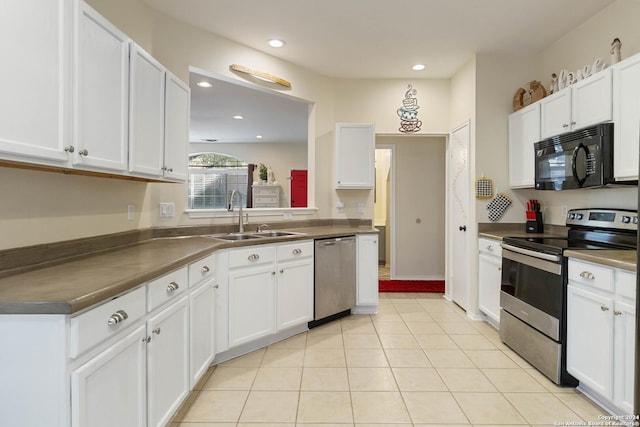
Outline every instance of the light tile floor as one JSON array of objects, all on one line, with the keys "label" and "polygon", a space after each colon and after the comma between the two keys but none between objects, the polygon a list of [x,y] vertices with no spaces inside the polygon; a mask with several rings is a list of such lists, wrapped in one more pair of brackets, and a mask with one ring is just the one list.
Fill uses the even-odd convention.
[{"label": "light tile floor", "polygon": [[353,315],[333,322],[212,368],[175,417],[172,427],[281,426],[329,427],[415,425],[480,426],[502,425],[536,426],[585,421],[597,422],[603,411],[573,389],[557,387],[501,342],[497,331],[488,324],[469,320],[459,307],[443,299],[440,294],[395,294],[381,294],[379,313],[375,315]]}]

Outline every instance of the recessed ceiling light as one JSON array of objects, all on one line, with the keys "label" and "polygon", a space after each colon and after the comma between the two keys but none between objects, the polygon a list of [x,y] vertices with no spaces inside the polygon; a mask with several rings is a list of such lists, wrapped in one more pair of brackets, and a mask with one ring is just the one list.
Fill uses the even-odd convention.
[{"label": "recessed ceiling light", "polygon": [[412,66],[412,69],[416,71],[420,71],[425,69],[425,65],[423,64],[416,64]]},{"label": "recessed ceiling light", "polygon": [[234,114],[233,119],[241,120],[245,118],[241,115],[235,115]]},{"label": "recessed ceiling light", "polygon": [[268,45],[275,48],[279,48],[282,47],[286,44],[285,41],[278,39],[271,39],[267,41]]},{"label": "recessed ceiling light", "polygon": [[196,83],[197,86],[205,88],[211,88],[213,86],[210,82],[206,81],[201,81]]},{"label": "recessed ceiling light", "polygon": [[261,139],[264,137],[261,135],[257,135],[256,137],[257,139]]}]

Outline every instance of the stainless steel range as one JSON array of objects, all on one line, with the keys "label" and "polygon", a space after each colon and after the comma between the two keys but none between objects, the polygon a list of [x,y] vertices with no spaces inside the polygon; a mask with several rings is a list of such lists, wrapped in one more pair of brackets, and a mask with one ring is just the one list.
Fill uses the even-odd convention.
[{"label": "stainless steel range", "polygon": [[565,224],[569,227],[568,237],[507,237],[503,239],[502,265],[500,334],[502,341],[558,385],[576,386],[578,381],[566,372],[566,323],[567,261],[563,251],[570,249],[637,249],[636,239],[638,219],[637,211],[598,208],[569,210]]}]

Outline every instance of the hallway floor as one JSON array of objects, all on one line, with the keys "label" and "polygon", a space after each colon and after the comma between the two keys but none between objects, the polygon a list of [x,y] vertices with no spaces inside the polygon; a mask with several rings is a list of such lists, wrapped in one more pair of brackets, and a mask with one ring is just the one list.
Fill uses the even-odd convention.
[{"label": "hallway floor", "polygon": [[211,368],[174,420],[172,427],[281,426],[324,426],[441,425],[458,426],[521,425],[539,426],[559,423],[587,421],[597,422],[603,411],[573,389],[557,387],[501,342],[497,331],[486,323],[471,321],[459,307],[443,299],[441,294],[394,294],[380,294],[380,309],[377,315],[352,315]]}]

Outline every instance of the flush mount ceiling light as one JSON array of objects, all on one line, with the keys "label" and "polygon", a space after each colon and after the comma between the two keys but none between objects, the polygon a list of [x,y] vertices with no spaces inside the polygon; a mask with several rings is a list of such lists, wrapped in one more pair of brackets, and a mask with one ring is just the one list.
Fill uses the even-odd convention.
[{"label": "flush mount ceiling light", "polygon": [[261,135],[256,135],[257,140],[258,139],[262,139],[264,137]]},{"label": "flush mount ceiling light", "polygon": [[412,66],[412,69],[415,71],[420,71],[425,69],[425,65],[423,64],[416,64]]},{"label": "flush mount ceiling light", "polygon": [[231,118],[238,120],[240,120],[244,119],[244,116],[240,115],[235,115]]},{"label": "flush mount ceiling light", "polygon": [[201,81],[196,83],[197,86],[205,88],[211,88],[213,86],[210,82],[206,81]]},{"label": "flush mount ceiling light", "polygon": [[250,69],[250,68],[235,64],[230,65],[231,70],[241,73],[247,74],[255,78],[271,83],[275,83],[284,87],[291,88],[291,83],[277,76],[271,74],[256,70]]},{"label": "flush mount ceiling light", "polygon": [[269,39],[267,42],[269,46],[275,48],[279,48],[283,47],[286,43],[285,41],[278,39]]}]

